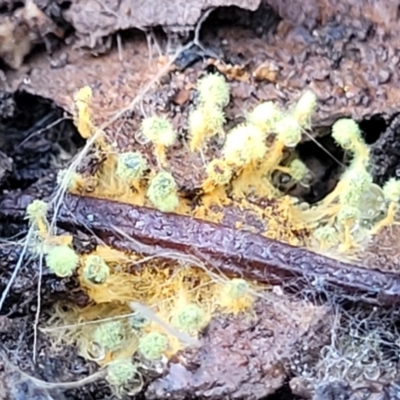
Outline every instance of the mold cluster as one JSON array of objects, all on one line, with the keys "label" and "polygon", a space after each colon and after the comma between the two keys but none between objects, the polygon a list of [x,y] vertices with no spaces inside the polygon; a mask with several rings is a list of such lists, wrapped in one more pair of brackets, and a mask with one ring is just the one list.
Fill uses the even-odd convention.
[{"label": "mold cluster", "polygon": [[[271,102],[263,102],[246,114],[245,122],[225,132],[225,109],[229,103],[229,86],[224,77],[218,74],[210,74],[200,79],[197,85],[197,103],[188,115],[187,141],[177,134],[177,130],[164,115],[155,115],[143,119],[140,130],[152,150],[148,151],[138,145],[134,151],[122,152],[107,141],[107,135],[93,125],[90,105],[92,94],[90,87],[83,87],[75,97],[75,123],[83,138],[94,140],[94,150],[101,162],[94,172],[61,171],[57,181],[70,192],[82,196],[91,196],[157,209],[161,212],[182,214],[250,231],[297,246],[323,251],[334,249],[344,254],[357,250],[382,228],[394,223],[400,197],[400,182],[392,178],[381,188],[373,183],[369,168],[369,149],[363,140],[358,124],[349,119],[342,119],[333,124],[332,135],[337,144],[352,155],[351,161],[334,190],[318,203],[313,205],[303,203],[281,192],[274,183],[275,173],[285,174],[294,184],[308,185],[312,173],[297,156],[296,147],[311,127],[312,116],[317,104],[316,95],[306,90],[296,103],[284,111]],[[139,390],[142,384],[140,365],[165,361],[186,345],[193,345],[216,312],[237,314],[243,312],[250,314],[257,292],[268,289],[258,283],[212,275],[204,268],[183,261],[179,262],[158,258],[143,259],[140,254],[122,252],[101,244],[88,254],[78,254],[72,249],[72,237],[52,235],[46,219],[47,205],[37,200],[28,207],[27,215],[36,232],[34,248],[44,252],[46,264],[60,278],[76,274],[91,303],[85,307],[58,307],[50,323],[58,332],[66,325],[64,339],[77,343],[83,356],[107,368],[107,379],[117,392]],[[187,157],[201,157],[203,181],[195,184],[189,195],[181,183],[172,162],[176,144],[184,141]],[[144,305],[143,310],[137,307],[138,302]]]}]

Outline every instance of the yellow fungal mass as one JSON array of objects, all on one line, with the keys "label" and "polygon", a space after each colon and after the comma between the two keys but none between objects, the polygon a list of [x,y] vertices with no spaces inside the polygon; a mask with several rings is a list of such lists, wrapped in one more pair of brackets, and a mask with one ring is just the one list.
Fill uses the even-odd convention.
[{"label": "yellow fungal mass", "polygon": [[86,86],[79,90],[75,95],[74,100],[76,108],[76,112],[74,120],[78,130],[83,138],[88,139],[93,133],[93,127],[91,117],[90,105],[92,97],[92,91],[90,87]]},{"label": "yellow fungal mass", "polygon": [[[187,126],[179,127],[183,135],[178,141],[176,131],[166,117],[156,116],[144,119],[140,128],[143,134],[151,143],[145,149],[139,145],[132,151],[115,151],[101,133],[95,143],[104,160],[95,174],[81,174],[65,171],[60,173],[59,178],[71,193],[118,201],[137,206],[144,206],[197,218],[216,223],[224,223],[296,246],[307,247],[317,251],[334,251],[351,254],[360,249],[367,238],[396,221],[400,196],[400,182],[394,179],[389,180],[382,188],[373,183],[369,169],[370,151],[356,122],[350,119],[340,119],[332,126],[332,135],[337,144],[351,154],[351,161],[332,192],[316,204],[303,203],[281,192],[275,185],[274,176],[281,171],[296,183],[305,184],[309,171],[294,149],[301,140],[303,131],[311,128],[311,116],[317,106],[315,94],[305,91],[296,103],[283,110],[271,102],[261,103],[248,113],[242,110],[247,122],[234,126],[228,120],[229,132],[225,131],[224,107],[229,104],[229,84],[222,76],[212,74],[202,78],[197,85],[198,95],[195,106],[188,119]],[[204,266],[193,265],[187,260],[174,261],[162,258],[144,258],[139,254],[122,252],[107,246],[98,246],[88,254],[77,254],[71,247],[71,238],[50,236],[46,219],[46,206],[37,201],[27,209],[27,218],[39,233],[39,240],[45,250],[45,261],[50,270],[61,277],[76,275],[81,287],[88,295],[90,302],[86,307],[58,307],[50,324],[65,327],[63,339],[76,342],[82,355],[107,368],[107,378],[113,386],[123,386],[134,378],[136,368],[130,360],[137,359],[152,363],[171,356],[197,338],[216,313],[245,314],[250,317],[258,293],[270,289],[260,283],[211,275]],[[75,122],[82,136],[89,137],[95,131],[91,121],[90,106],[91,88],[83,88],[75,97],[76,113]],[[177,141],[180,147],[179,157],[186,158],[198,180],[185,179],[194,186],[188,191],[181,183],[181,172],[171,160],[175,156],[172,146]]]}]

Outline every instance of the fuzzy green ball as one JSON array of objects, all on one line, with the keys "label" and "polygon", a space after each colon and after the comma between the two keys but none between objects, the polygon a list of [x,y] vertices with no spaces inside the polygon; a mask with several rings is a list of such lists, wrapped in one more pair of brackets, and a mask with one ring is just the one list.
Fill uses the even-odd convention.
[{"label": "fuzzy green ball", "polygon": [[302,95],[295,106],[293,112],[293,117],[301,126],[306,127],[309,125],[312,115],[317,105],[317,98],[314,92],[307,90]]},{"label": "fuzzy green ball", "polygon": [[129,183],[135,180],[139,179],[143,177],[144,173],[148,167],[146,159],[138,152],[126,152],[119,155],[118,158],[116,173],[118,177],[124,181]]},{"label": "fuzzy green ball", "polygon": [[344,149],[353,151],[355,148],[357,143],[363,142],[360,129],[357,123],[353,120],[349,118],[343,118],[335,122],[332,128],[332,136],[337,143]]},{"label": "fuzzy green ball", "polygon": [[90,255],[86,260],[82,271],[84,278],[88,281],[95,283],[104,283],[110,275],[110,270],[108,266],[105,262],[100,256],[94,255]]},{"label": "fuzzy green ball", "polygon": [[151,181],[147,192],[147,196],[153,205],[158,209],[163,212],[174,212],[179,205],[179,198],[177,194],[177,185],[173,177],[169,172],[164,171],[157,174]]},{"label": "fuzzy green ball", "polygon": [[231,299],[235,299],[236,300],[243,297],[249,293],[250,287],[248,283],[244,279],[238,278],[236,278],[229,281],[229,282],[225,284],[225,292]]},{"label": "fuzzy green ball", "polygon": [[348,221],[352,221],[357,220],[360,216],[360,212],[359,208],[353,206],[347,205],[343,205],[340,209],[337,215],[337,219],[340,223],[344,223]]},{"label": "fuzzy green ball", "polygon": [[334,227],[330,226],[323,226],[314,230],[313,235],[314,238],[318,241],[323,242],[330,247],[335,246],[339,244],[339,237],[338,233]]},{"label": "fuzzy green ball", "polygon": [[350,206],[359,207],[361,199],[364,193],[369,190],[373,182],[371,174],[367,172],[364,168],[350,168],[343,176],[343,178],[346,182],[346,186],[343,190],[339,197],[341,204]]},{"label": "fuzzy green ball", "polygon": [[291,116],[287,116],[282,119],[275,125],[275,129],[277,134],[278,139],[287,147],[295,147],[301,140],[302,136],[302,132],[300,124]]},{"label": "fuzzy green ball", "polygon": [[27,206],[26,213],[26,215],[27,219],[31,222],[33,222],[38,219],[45,219],[48,211],[48,205],[46,202],[37,199],[33,201]]},{"label": "fuzzy green ball", "polygon": [[160,359],[165,351],[167,350],[169,343],[167,336],[157,332],[151,332],[140,338],[138,348],[143,357],[149,360],[155,360]]},{"label": "fuzzy green ball", "polygon": [[282,117],[282,113],[276,105],[273,102],[269,101],[268,102],[264,102],[256,106],[253,111],[248,114],[247,119],[248,122],[256,126],[261,130],[266,133],[270,132],[273,127]]},{"label": "fuzzy green ball", "polygon": [[166,118],[157,116],[146,118],[142,121],[142,126],[141,126],[143,134],[146,138],[155,144],[162,145],[167,147],[172,145],[175,141],[177,136],[175,131],[172,125]]},{"label": "fuzzy green ball", "polygon": [[205,314],[203,310],[198,306],[194,304],[188,304],[176,313],[174,320],[174,325],[183,330],[184,331],[189,332],[196,331],[202,327],[204,323],[205,319]]},{"label": "fuzzy green ball", "polygon": [[224,160],[230,165],[234,165],[240,167],[250,164],[250,163],[259,161],[264,158],[267,151],[265,134],[255,125],[247,124],[238,126],[233,129],[228,133],[223,150]]},{"label": "fuzzy green ball", "polygon": [[99,324],[96,328],[93,333],[93,341],[102,347],[105,351],[112,351],[118,349],[122,345],[123,341],[123,333],[124,329],[123,324],[119,321],[110,321]]},{"label": "fuzzy green ball", "polygon": [[107,365],[107,369],[106,378],[109,383],[114,386],[120,387],[125,385],[134,378],[137,373],[137,367],[129,360],[116,360]]},{"label": "fuzzy green ball", "polygon": [[230,98],[229,87],[225,79],[222,75],[218,74],[209,74],[204,77],[198,80],[197,87],[200,102],[204,104],[212,104],[221,107],[225,107],[229,102]]},{"label": "fuzzy green ball", "polygon": [[50,248],[45,256],[45,260],[47,265],[51,271],[60,277],[66,277],[71,276],[78,266],[79,264],[79,257],[74,250],[67,246],[55,246]]},{"label": "fuzzy green ball", "polygon": [[394,178],[390,178],[385,184],[383,188],[383,192],[385,197],[388,201],[395,202],[399,202],[400,198],[400,181]]},{"label": "fuzzy green ball", "polygon": [[308,172],[308,168],[307,167],[302,161],[298,159],[294,159],[290,164],[289,169],[290,167],[290,174],[294,181],[299,182],[303,180],[306,176]]}]

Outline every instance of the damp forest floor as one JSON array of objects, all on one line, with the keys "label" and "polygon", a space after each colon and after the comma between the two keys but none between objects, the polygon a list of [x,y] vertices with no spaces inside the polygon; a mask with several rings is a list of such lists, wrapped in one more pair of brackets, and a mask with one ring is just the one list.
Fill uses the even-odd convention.
[{"label": "damp forest floor", "polygon": [[[135,17],[127,18],[128,1],[93,1],[38,1],[38,17],[31,21],[21,14],[22,2],[0,0],[0,225],[0,298],[9,283],[22,251],[28,225],[22,212],[33,198],[48,200],[55,193],[57,172],[68,167],[85,143],[72,122],[73,96],[79,88],[89,84],[93,90],[93,116],[95,125],[103,128],[110,142],[120,150],[133,150],[139,141],[135,134],[143,117],[156,113],[167,115],[175,127],[184,127],[193,102],[193,90],[199,77],[217,70],[225,75],[231,88],[231,101],[226,110],[227,128],[234,126],[245,120],[246,112],[259,102],[271,100],[283,106],[291,105],[307,87],[317,93],[318,105],[309,133],[296,150],[315,178],[309,187],[288,188],[287,193],[309,203],[315,203],[331,191],[337,182],[345,156],[329,136],[332,123],[340,117],[352,117],[358,122],[371,149],[374,181],[381,184],[390,177],[400,177],[400,121],[398,105],[400,98],[400,36],[399,11],[390,0],[368,1],[345,0],[338,5],[332,0],[211,1],[215,8],[197,24],[202,13],[195,1],[180,2],[163,13],[158,0],[154,2],[154,13],[144,9],[152,6],[138,2],[143,9]],[[326,299],[310,302],[310,293],[305,301],[280,295],[282,288],[277,288],[277,302],[304,321],[295,329],[286,325],[284,316],[259,303],[255,306],[256,323],[237,317],[216,316],[207,329],[201,354],[184,354],[161,376],[156,370],[137,399],[263,399],[270,400],[387,399],[399,392],[400,362],[393,354],[399,321],[396,310],[348,304],[340,299],[328,307],[321,306]],[[40,329],[50,319],[54,303],[69,302],[82,307],[89,300],[74,278],[58,279],[34,258],[26,257],[0,309],[0,400],[89,399],[116,399],[104,378],[90,379],[99,370],[96,364],[82,359],[74,345],[55,343]],[[331,344],[335,316],[340,315],[341,349],[359,349],[361,344],[349,333],[361,328],[357,321],[365,320],[371,322],[362,333],[376,341],[375,358],[366,360],[388,370],[377,378],[364,380],[370,391],[362,398],[349,377],[321,360],[322,348],[333,358]],[[356,266],[400,274],[398,225],[380,234],[369,246]],[[171,165],[180,186],[192,192],[204,177],[200,174],[201,156],[190,158],[178,147]],[[74,235],[74,245],[89,252],[96,241],[83,229]],[[301,379],[308,372],[316,386],[310,391]],[[14,35],[20,48],[9,47],[3,38]],[[89,154],[81,167],[88,169],[97,167]],[[31,50],[19,61],[23,43]],[[271,333],[271,321],[277,328],[276,335]],[[185,130],[177,132],[185,140]]]}]

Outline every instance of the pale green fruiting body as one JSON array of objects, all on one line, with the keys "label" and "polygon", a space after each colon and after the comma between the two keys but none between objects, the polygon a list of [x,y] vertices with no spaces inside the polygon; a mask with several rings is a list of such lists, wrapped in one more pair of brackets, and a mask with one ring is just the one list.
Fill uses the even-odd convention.
[{"label": "pale green fruiting body", "polygon": [[203,310],[198,306],[194,304],[188,304],[178,311],[175,316],[174,321],[175,326],[187,332],[191,332],[196,331],[202,327],[205,321],[205,314]]},{"label": "pale green fruiting body", "polygon": [[383,192],[385,197],[388,201],[395,202],[399,202],[400,198],[400,181],[394,178],[390,178],[385,184],[383,188]]},{"label": "pale green fruiting body", "polygon": [[45,260],[47,265],[51,271],[60,277],[64,277],[71,276],[78,266],[79,264],[79,257],[74,250],[67,246],[55,246],[50,248],[45,256]]},{"label": "pale green fruiting body", "polygon": [[222,75],[218,74],[209,74],[204,77],[200,79],[197,84],[197,88],[199,95],[199,99],[201,103],[205,104],[209,103],[218,106],[222,108],[226,106],[229,102],[230,98],[229,87],[225,79]]},{"label": "pale green fruiting body", "polygon": [[137,373],[137,367],[133,364],[131,360],[116,360],[107,365],[107,371],[106,378],[109,383],[114,386],[120,387],[125,385],[129,383],[133,379]]},{"label": "pale green fruiting body", "polygon": [[349,205],[345,205],[340,208],[340,209],[337,215],[337,218],[338,222],[342,223],[346,223],[348,221],[352,221],[356,220],[360,217],[360,213],[359,208]]},{"label": "pale green fruiting body", "polygon": [[294,118],[290,116],[286,116],[277,123],[275,127],[275,130],[277,134],[277,138],[287,147],[294,147],[301,141],[302,133],[301,126]]},{"label": "pale green fruiting body", "polygon": [[356,143],[363,141],[359,127],[355,121],[349,118],[344,118],[335,122],[332,128],[332,136],[337,143],[344,149],[354,151]]},{"label": "pale green fruiting body", "polygon": [[272,129],[275,124],[282,118],[282,114],[278,107],[272,102],[268,101],[269,102],[264,102],[256,106],[253,111],[248,114],[247,119],[248,122],[256,126],[265,133],[269,133]]},{"label": "pale green fruiting body", "polygon": [[143,134],[146,138],[152,142],[157,145],[161,145],[167,147],[171,146],[175,141],[177,136],[175,131],[172,125],[166,118],[157,116],[146,118],[142,121],[142,130]]},{"label": "pale green fruiting body", "polygon": [[316,108],[317,102],[317,97],[312,91],[308,90],[304,92],[295,106],[292,114],[294,119],[303,127],[307,127],[310,123],[311,117]]},{"label": "pale green fruiting body", "polygon": [[122,345],[123,341],[123,333],[124,329],[123,324],[119,321],[110,321],[108,322],[104,322],[97,326],[93,333],[93,341],[102,347],[105,351],[112,351],[118,349]]},{"label": "pale green fruiting body", "polygon": [[137,152],[126,152],[119,155],[118,158],[116,173],[119,178],[128,183],[130,183],[135,180],[142,178],[148,166],[146,160],[141,153]]},{"label": "pale green fruiting body", "polygon": [[179,198],[177,194],[177,186],[175,181],[172,175],[168,172],[163,171],[154,176],[151,181],[147,192],[147,196],[153,205],[158,209],[163,212],[171,212],[176,210],[179,205]]},{"label": "pale green fruiting body", "polygon": [[143,356],[145,358],[149,360],[156,360],[161,358],[164,352],[168,349],[169,343],[167,336],[157,332],[151,332],[140,338],[138,350]]},{"label": "pale green fruiting body", "polygon": [[45,219],[48,211],[48,204],[41,200],[37,200],[37,199],[33,201],[27,206],[26,213],[27,218],[30,222],[34,222],[40,219]]},{"label": "pale green fruiting body", "polygon": [[290,176],[297,182],[299,182],[303,180],[306,176],[308,172],[308,168],[306,166],[302,161],[298,159],[294,159],[290,164],[289,166],[290,172]]},{"label": "pale green fruiting body", "polygon": [[233,129],[228,133],[223,151],[224,159],[229,165],[244,166],[256,161],[260,161],[265,155],[267,151],[267,147],[265,141],[265,134],[260,129],[253,125],[248,124],[239,126]]},{"label": "pale green fruiting body", "polygon": [[250,287],[248,283],[244,279],[238,278],[234,278],[225,284],[224,289],[224,293],[230,297],[232,299],[236,300],[241,298],[249,293]]},{"label": "pale green fruiting body", "polygon": [[100,256],[94,255],[89,255],[86,260],[82,271],[84,278],[88,281],[99,284],[100,283],[104,283],[110,275],[110,270],[108,266],[105,262]]},{"label": "pale green fruiting body", "polygon": [[372,184],[372,176],[363,168],[354,168],[350,167],[348,171],[343,175],[343,180],[346,181],[346,185],[342,192],[340,193],[339,197],[341,204],[350,206],[359,207],[361,199],[364,193],[369,190]]}]

